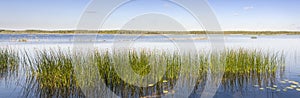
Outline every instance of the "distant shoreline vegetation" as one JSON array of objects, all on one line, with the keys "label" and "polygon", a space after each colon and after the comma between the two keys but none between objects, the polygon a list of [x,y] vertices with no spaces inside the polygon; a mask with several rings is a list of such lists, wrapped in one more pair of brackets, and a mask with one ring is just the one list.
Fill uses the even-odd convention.
[{"label": "distant shoreline vegetation", "polygon": [[[218,31],[147,31],[129,30],[105,30],[101,31],[83,30],[58,30],[54,31],[38,30],[0,30],[0,34],[82,34],[86,33],[89,34],[220,34],[220,32]],[[300,34],[300,31],[222,31],[220,31],[225,33],[223,34],[238,34],[257,35],[270,35],[283,34],[292,35],[296,35]]]}]

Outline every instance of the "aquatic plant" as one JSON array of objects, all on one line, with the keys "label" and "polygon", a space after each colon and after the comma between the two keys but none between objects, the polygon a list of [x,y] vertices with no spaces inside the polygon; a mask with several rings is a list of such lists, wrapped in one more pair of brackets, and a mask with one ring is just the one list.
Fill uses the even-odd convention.
[{"label": "aquatic plant", "polygon": [[[174,93],[173,89],[180,75],[184,77],[184,82],[188,83],[192,83],[192,78],[197,78],[194,91],[203,89],[204,84],[208,73],[217,73],[221,70],[217,68],[224,68],[224,73],[221,86],[225,89],[229,90],[240,89],[245,85],[251,85],[255,84],[259,85],[268,84],[273,85],[274,79],[276,79],[276,72],[284,65],[283,53],[276,53],[272,54],[258,50],[238,49],[228,49],[218,53],[211,53],[181,54],[177,52],[170,53],[170,52],[151,50],[143,50],[139,51],[135,50],[131,50],[118,52],[117,49],[113,52],[105,50],[98,50],[90,52],[84,56],[79,54],[71,55],[71,53],[51,50],[49,51],[38,51],[34,57],[27,57],[26,61],[26,65],[31,65],[27,82],[29,86],[26,88],[36,88],[36,91],[40,91],[39,96],[47,96],[45,97],[57,96],[64,97],[72,95],[76,96],[80,95],[81,91],[80,86],[85,86],[93,90],[99,90],[98,84],[100,80],[103,81],[110,90],[123,97],[146,96],[150,96],[168,94]],[[159,80],[154,84],[150,84],[146,87],[139,87],[126,82],[126,81],[138,79],[138,77],[134,77],[127,69],[120,70],[116,67],[124,68],[129,67],[137,74],[141,76],[146,76],[155,68],[161,69],[165,68],[166,72],[157,71],[158,74],[164,74],[160,77],[150,76],[149,79]],[[122,71],[123,73],[129,73],[123,75],[121,78],[117,71]],[[74,61],[82,62],[87,65],[79,65],[82,63],[74,63]],[[98,93],[93,94],[99,94],[98,97],[102,95]],[[79,73],[75,74],[74,70]],[[80,73],[84,72],[88,74]],[[216,64],[221,64],[217,66]]]},{"label": "aquatic plant", "polygon": [[[35,55],[33,57],[29,56],[26,52],[26,58],[24,58],[26,66],[29,66],[28,74],[29,76],[27,77],[26,84],[27,85],[26,89],[36,89],[34,90],[29,90],[37,94],[36,96],[45,97],[54,97],[52,96],[61,97],[66,97],[74,95],[80,95],[80,91],[78,91],[75,78],[73,72],[72,60],[71,56],[60,51],[49,51],[43,50],[45,51],[36,51]],[[23,95],[30,96],[30,92],[26,90],[25,90]]]},{"label": "aquatic plant", "polygon": [[256,85],[263,86],[261,85],[270,86],[275,85],[276,77],[278,70],[281,70],[285,63],[285,61],[283,57],[283,53],[279,53],[279,52],[275,53],[261,52],[263,51],[255,50],[240,49],[236,50],[228,50],[226,51],[224,59],[225,69],[223,77],[222,85],[224,89],[230,89],[230,91],[239,90],[237,91],[242,91],[246,87],[250,87],[254,85]]},{"label": "aquatic plant", "polygon": [[8,49],[0,49],[0,79],[4,77],[5,79],[8,76],[14,75],[18,75],[15,73],[17,73],[19,65],[18,63],[19,61],[18,54],[12,50]]}]

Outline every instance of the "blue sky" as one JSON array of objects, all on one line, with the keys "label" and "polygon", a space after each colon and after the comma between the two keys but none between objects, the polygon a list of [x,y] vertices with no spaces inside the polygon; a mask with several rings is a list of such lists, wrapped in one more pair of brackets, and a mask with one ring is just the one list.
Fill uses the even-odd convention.
[{"label": "blue sky", "polygon": [[[300,31],[300,1],[298,0],[208,0],[209,4],[213,10],[223,30],[262,30],[264,31],[268,30],[279,31]],[[16,30],[31,29],[56,30],[63,30],[76,29],[78,23],[80,19],[83,12],[84,12],[90,1],[91,0],[0,0],[0,29],[12,29]],[[122,23],[120,21],[126,17],[133,17],[135,13],[140,12],[144,12],[148,10],[139,8],[145,8],[152,9],[151,11],[159,9],[163,12],[169,13],[170,17],[177,19],[181,23],[185,24],[186,28],[190,30],[195,30],[199,29],[198,25],[193,18],[181,9],[176,7],[170,8],[174,5],[170,5],[162,4],[160,1],[146,0],[140,5],[133,6],[127,5],[122,7],[114,13],[112,15],[108,20],[106,28],[109,29],[113,29],[120,28]],[[154,7],[151,5],[164,5],[160,8]],[[118,17],[123,16],[125,17]]]}]

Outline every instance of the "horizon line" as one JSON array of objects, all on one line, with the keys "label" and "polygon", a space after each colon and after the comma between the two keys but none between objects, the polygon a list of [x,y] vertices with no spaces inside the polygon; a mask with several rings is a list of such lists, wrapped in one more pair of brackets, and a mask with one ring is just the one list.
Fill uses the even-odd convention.
[{"label": "horizon line", "polygon": [[[121,30],[113,29],[97,30],[82,30],[66,29],[61,29],[53,30],[37,29],[0,29],[0,32],[5,31],[13,31],[20,32],[24,31],[22,32],[29,31],[40,31],[49,32],[66,31],[132,31],[149,32],[204,32],[209,30],[195,30],[179,31],[175,31],[169,30],[171,31],[164,30],[158,31],[160,30]],[[300,32],[300,30],[219,30],[221,31],[217,31],[220,32]]]}]

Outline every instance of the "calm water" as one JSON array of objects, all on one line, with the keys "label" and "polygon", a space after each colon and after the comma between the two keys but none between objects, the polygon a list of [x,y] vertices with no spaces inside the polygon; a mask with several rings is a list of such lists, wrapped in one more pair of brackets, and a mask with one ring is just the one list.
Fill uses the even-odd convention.
[{"label": "calm water", "polygon": [[[297,87],[283,91],[283,89],[293,84],[291,81],[300,82],[300,66],[298,61],[300,60],[299,55],[300,57],[300,35],[267,35],[257,36],[257,39],[251,39],[252,35],[225,35],[225,41],[224,43],[226,48],[231,48],[236,49],[240,48],[253,49],[257,49],[270,52],[279,52],[283,51],[285,55],[286,63],[284,71],[278,73],[266,80],[267,81],[272,81],[273,85],[274,83],[280,91],[270,89],[266,86],[256,87],[256,83],[247,83],[238,86],[232,84],[239,84],[239,78],[230,85],[221,85],[217,91],[215,98],[238,98],[242,97],[251,98],[281,98],[285,97],[296,98],[300,97],[300,84],[296,85]],[[119,41],[135,39],[136,40],[132,43],[132,47],[139,49],[145,48],[150,49],[159,49],[171,51],[178,49],[174,43],[170,40],[176,40],[185,43],[191,42],[193,41],[188,39],[189,37],[196,38],[201,38],[194,41],[195,45],[198,50],[210,50],[210,41],[205,39],[208,37],[204,35],[168,35],[172,38],[168,38],[165,36],[156,35],[146,36],[141,36],[139,37],[131,35],[97,35],[96,40],[94,44],[95,47],[101,49],[106,49],[111,50],[114,45],[116,41]],[[0,34],[0,47],[5,48],[9,47],[17,51],[27,50],[31,51],[47,49],[51,49],[72,50],[74,43],[74,37],[82,35],[43,35],[21,34],[16,35],[10,34]],[[0,98],[11,97],[25,97],[23,91],[26,86],[24,82],[27,75],[23,74],[22,68],[19,68],[18,75],[7,75],[1,73],[0,80]],[[193,93],[189,96],[192,98],[202,96],[197,93]],[[26,39],[26,42],[19,42],[20,39]],[[35,97],[35,94],[30,94],[29,97]],[[202,83],[195,86],[201,88]],[[25,89],[28,91],[37,89]],[[295,90],[299,87],[299,91]],[[138,96],[130,96],[133,97],[140,97]]]}]

